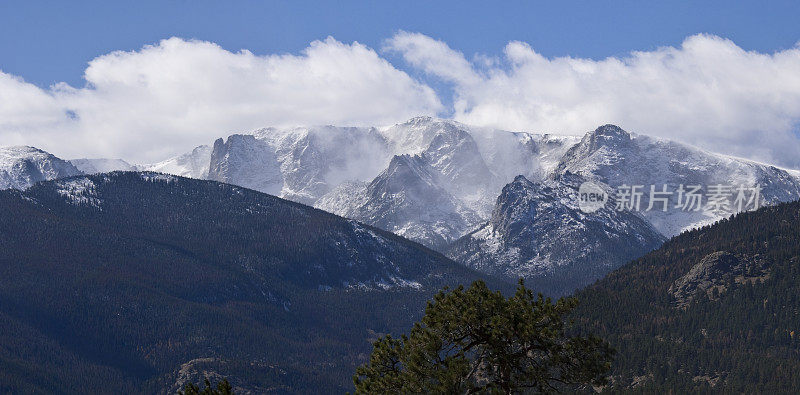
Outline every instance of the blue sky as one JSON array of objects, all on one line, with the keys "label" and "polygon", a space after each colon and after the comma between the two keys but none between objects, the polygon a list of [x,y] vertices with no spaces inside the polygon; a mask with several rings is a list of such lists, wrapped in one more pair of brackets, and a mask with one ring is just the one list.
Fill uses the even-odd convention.
[{"label": "blue sky", "polygon": [[299,52],[312,41],[331,36],[342,42],[358,41],[374,48],[381,48],[381,42],[400,30],[419,32],[443,41],[470,56],[476,53],[495,55],[511,40],[525,41],[545,56],[572,56],[595,59],[623,55],[633,50],[651,50],[659,46],[678,45],[688,36],[697,33],[709,33],[730,39],[743,49],[770,52],[791,47],[800,39],[800,2],[794,1],[590,1],[568,2],[506,1],[503,7],[484,1],[330,1],[141,1],[0,1],[0,71],[20,76],[40,87],[63,81],[75,86],[83,85],[82,74],[89,60],[115,50],[133,50],[172,36],[212,41],[231,51],[246,48],[257,54]]},{"label": "blue sky", "polygon": [[504,2],[442,1],[311,2],[307,1],[0,1],[0,145],[32,145],[66,157],[119,157],[138,162],[159,161],[230,134],[268,126],[319,125],[389,125],[419,115],[439,116],[474,125],[514,130],[578,135],[606,123],[615,123],[629,131],[682,141],[719,152],[800,169],[800,2],[659,1]]}]

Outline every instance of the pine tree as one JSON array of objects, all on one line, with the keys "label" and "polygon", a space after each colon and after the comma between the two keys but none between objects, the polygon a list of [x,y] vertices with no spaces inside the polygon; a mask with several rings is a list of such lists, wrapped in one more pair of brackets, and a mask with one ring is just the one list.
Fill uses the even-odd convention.
[{"label": "pine tree", "polygon": [[376,342],[369,362],[357,369],[354,379],[357,393],[461,393],[490,392],[511,393],[523,390],[546,391],[592,385],[603,385],[611,365],[613,351],[605,341],[593,336],[568,336],[564,317],[576,307],[577,299],[564,297],[554,303],[540,294],[536,296],[520,281],[516,293],[508,299],[499,292],[492,292],[483,281],[476,281],[466,290],[461,286],[451,291],[443,290],[428,305],[421,321],[414,326],[410,333],[398,339],[387,336]]},{"label": "pine tree", "polygon": [[232,388],[227,379],[223,379],[222,381],[218,382],[216,388],[212,387],[209,379],[205,377],[204,382],[205,387],[201,390],[199,386],[193,383],[185,383],[183,391],[179,391],[179,395],[234,395]]}]

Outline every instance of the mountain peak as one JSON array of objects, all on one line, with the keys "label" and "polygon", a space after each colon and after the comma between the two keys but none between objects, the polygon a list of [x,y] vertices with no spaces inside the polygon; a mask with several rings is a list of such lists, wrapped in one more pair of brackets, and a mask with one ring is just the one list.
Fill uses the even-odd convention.
[{"label": "mountain peak", "polygon": [[[280,166],[275,153],[264,141],[258,140],[252,135],[235,134],[228,137],[226,142],[221,139],[216,140],[210,154],[210,158],[208,174],[209,179],[222,182],[229,182],[234,179],[238,185],[262,192],[276,195],[280,192],[284,184],[284,180],[280,171]],[[259,163],[257,167],[243,166],[249,163]]]},{"label": "mountain peak", "polygon": [[[587,132],[579,143],[569,149],[560,160],[555,173],[562,173],[568,170],[586,177],[599,166],[625,169],[626,160],[636,155],[636,143],[632,138],[631,134],[616,125],[608,124],[599,127],[593,131]],[[619,174],[610,174],[608,175],[599,175],[600,179],[607,183],[610,176],[618,178]]]},{"label": "mountain peak", "polygon": [[[517,176],[512,183],[507,184],[498,198],[490,220],[478,229],[454,242],[447,251],[448,256],[478,270],[512,279],[523,277],[539,291],[552,295],[567,294],[598,279],[621,263],[641,255],[659,246],[664,238],[646,221],[633,213],[605,207],[591,214],[581,211],[576,200],[581,179],[579,175],[570,174],[539,182],[531,182],[523,176]],[[575,250],[575,246],[591,246],[591,248]]]},{"label": "mountain peak", "polygon": [[[401,155],[395,155],[391,160],[389,165],[386,170],[382,174],[386,176],[380,178],[390,178],[396,181],[407,182],[416,182],[423,181],[430,184],[435,184],[434,180],[434,176],[431,172],[428,164],[425,159],[424,155],[414,155],[405,154]],[[396,187],[403,189],[401,184]],[[378,181],[378,177],[373,182]]]},{"label": "mountain peak", "polygon": [[423,128],[431,126],[457,128],[463,125],[456,121],[451,119],[447,119],[429,116],[419,116],[411,118],[407,121],[398,125],[402,125],[414,127]]},{"label": "mountain peak", "polygon": [[429,116],[418,116],[412,118],[405,122],[406,124],[410,124],[415,125],[433,123],[431,122],[440,121],[438,120],[440,119]]},{"label": "mountain peak", "polygon": [[629,133],[618,126],[611,124],[607,124],[599,127],[593,131],[586,134],[588,135],[593,142],[599,142],[603,141],[610,142],[628,142],[631,138],[630,132]]},{"label": "mountain peak", "polygon": [[388,168],[395,168],[399,166],[410,166],[415,164],[413,163],[418,161],[423,160],[423,156],[418,154],[414,155],[410,154],[402,154],[398,155],[394,155],[391,159]]},{"label": "mountain peak", "polygon": [[17,189],[25,189],[37,182],[81,174],[80,170],[68,162],[38,148],[27,146],[11,146],[7,147],[0,147],[0,189],[12,188]]},{"label": "mountain peak", "polygon": [[530,184],[530,181],[523,175],[517,175],[514,179],[512,183],[516,183],[519,184],[521,183]]},{"label": "mountain peak", "polygon": [[47,152],[32,146],[5,146],[0,148],[0,164],[4,159],[7,161],[29,159],[33,157],[48,157],[52,155]]},{"label": "mountain peak", "polygon": [[388,167],[366,186],[365,203],[355,210],[353,216],[356,219],[401,235],[435,248],[441,247],[465,233],[481,221],[475,212],[457,199],[441,185],[439,173],[430,165],[426,156],[405,154],[394,156]]}]

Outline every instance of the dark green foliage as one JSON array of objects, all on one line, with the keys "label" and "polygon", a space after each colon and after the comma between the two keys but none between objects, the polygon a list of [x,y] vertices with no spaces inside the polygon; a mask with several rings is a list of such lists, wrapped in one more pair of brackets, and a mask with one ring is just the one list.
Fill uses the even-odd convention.
[{"label": "dark green foliage", "polygon": [[179,391],[179,395],[230,395],[234,394],[231,386],[225,378],[217,384],[216,388],[212,387],[210,380],[207,377],[204,381],[205,387],[201,390],[198,385],[191,383],[186,383],[183,390]]},{"label": "dark green foliage", "polygon": [[[577,294],[583,302],[573,315],[581,326],[608,340],[619,351],[612,373],[612,390],[628,389],[639,392],[723,391],[733,393],[773,392],[794,393],[800,392],[800,202],[792,202],[742,214],[701,229],[684,233],[667,242],[663,247],[613,272],[607,277]],[[758,257],[765,262],[768,275],[749,282],[729,276],[725,280],[726,287],[699,297],[684,309],[677,308],[668,288],[705,257],[719,250],[747,257]]]},{"label": "dark green foliage", "polygon": [[514,295],[507,299],[498,291],[492,292],[483,281],[476,281],[466,291],[462,285],[450,292],[446,289],[435,296],[433,301],[429,302],[421,322],[416,324],[409,334],[396,339],[388,335],[376,342],[369,362],[357,369],[354,379],[357,393],[508,393],[531,390],[541,392],[591,385],[605,385],[605,376],[611,365],[612,350],[606,343],[594,336],[566,336],[564,317],[576,307],[577,299],[564,297],[554,303],[540,294],[536,297],[521,281]]},{"label": "dark green foliage", "polygon": [[[471,282],[480,276],[417,244],[379,230],[362,226],[325,212],[257,192],[214,182],[176,178],[169,182],[150,180],[137,172],[90,176],[96,188],[82,197],[99,199],[99,209],[89,204],[74,204],[60,193],[56,181],[39,184],[25,192],[0,191],[0,392],[81,393],[149,393],[178,391],[178,370],[187,363],[196,381],[196,372],[213,372],[229,379],[234,386],[261,392],[346,392],[351,386],[350,375],[365,359],[377,334],[406,332],[422,314],[422,305],[444,286]],[[421,288],[363,289],[344,285],[386,278],[387,273],[419,281]],[[383,244],[370,243],[369,231],[387,237]],[[383,253],[382,263],[373,257]]]}]

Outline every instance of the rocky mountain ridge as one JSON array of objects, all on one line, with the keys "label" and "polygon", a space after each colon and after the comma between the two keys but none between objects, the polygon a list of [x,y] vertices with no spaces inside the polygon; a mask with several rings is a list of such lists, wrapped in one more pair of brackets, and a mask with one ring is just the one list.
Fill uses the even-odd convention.
[{"label": "rocky mountain ridge", "polygon": [[[766,205],[800,198],[800,172],[708,152],[687,145],[628,132],[611,124],[586,133],[582,138],[506,131],[469,126],[453,121],[420,116],[390,127],[334,127],[268,128],[230,136],[161,163],[134,167],[189,177],[214,180],[268,193],[370,224],[448,253],[474,267],[485,267],[488,273],[504,273],[511,278],[541,276],[567,263],[598,257],[583,270],[609,269],[631,257],[628,250],[616,257],[601,253],[595,243],[586,251],[553,248],[566,233],[573,242],[606,239],[606,234],[587,235],[587,225],[569,219],[585,217],[575,202],[564,202],[552,216],[566,222],[549,225],[554,231],[521,233],[530,239],[509,244],[508,235],[494,230],[496,207],[511,204],[499,201],[504,187],[513,184],[518,176],[523,176],[536,198],[561,200],[577,198],[574,175],[603,187],[609,197],[617,195],[627,186],[637,186],[641,195],[638,209],[628,208],[633,215],[618,214],[606,225],[613,227],[632,220],[633,239],[654,240],[651,228],[666,237],[725,218],[728,214],[709,207],[709,189],[715,186],[759,186],[758,205]],[[691,211],[679,206],[683,186],[701,186],[700,204]],[[658,203],[649,208],[651,190],[669,190],[664,211]],[[542,226],[541,216],[514,219],[515,226]],[[92,163],[109,171],[114,161],[79,163],[86,171]],[[517,211],[531,210],[531,202],[521,198]],[[644,217],[650,228],[639,226],[639,219]],[[471,244],[459,240],[457,249],[450,246],[460,239],[472,240]],[[633,245],[638,249],[649,242]],[[469,258],[462,251],[473,251]]]},{"label": "rocky mountain ridge", "polygon": [[552,295],[562,295],[589,284],[620,265],[657,247],[666,239],[637,213],[614,210],[613,201],[593,213],[585,213],[579,208],[578,197],[579,186],[587,180],[575,174],[565,173],[537,183],[520,176],[504,187],[489,221],[452,244],[447,251],[448,256],[477,270],[511,279],[524,278],[536,289]]},{"label": "rocky mountain ridge", "polygon": [[38,182],[82,174],[80,170],[70,163],[46,152],[33,147],[21,146],[12,146],[10,147],[0,147],[0,189],[25,189]]}]

